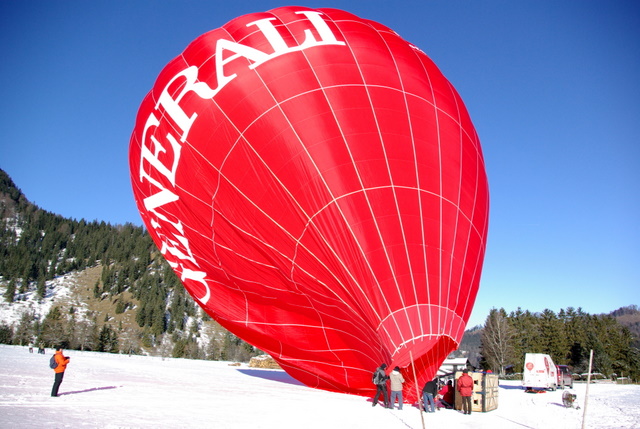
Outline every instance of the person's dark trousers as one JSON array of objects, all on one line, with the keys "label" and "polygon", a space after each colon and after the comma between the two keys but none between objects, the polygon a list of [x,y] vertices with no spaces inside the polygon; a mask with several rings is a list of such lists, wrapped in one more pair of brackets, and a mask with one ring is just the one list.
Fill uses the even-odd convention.
[{"label": "person's dark trousers", "polygon": [[384,406],[388,408],[389,404],[389,396],[386,385],[377,385],[377,389],[373,402],[372,406],[374,406],[378,403],[378,399],[381,394],[383,396]]},{"label": "person's dark trousers", "polygon": [[52,398],[58,396],[58,390],[63,380],[64,372],[60,372],[62,373],[55,373],[55,379],[52,390],[51,394]]},{"label": "person's dark trousers", "polygon": [[466,414],[471,414],[471,396],[462,396],[462,403],[463,413]]}]

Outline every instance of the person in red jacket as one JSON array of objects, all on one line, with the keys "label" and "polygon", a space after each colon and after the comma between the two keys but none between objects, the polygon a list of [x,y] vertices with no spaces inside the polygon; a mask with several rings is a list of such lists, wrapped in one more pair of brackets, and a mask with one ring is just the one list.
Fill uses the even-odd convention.
[{"label": "person in red jacket", "polygon": [[57,364],[56,368],[54,370],[55,374],[55,378],[51,394],[52,397],[58,397],[58,390],[62,382],[66,368],[70,360],[70,358],[63,355],[62,347],[58,346],[55,353],[54,357]]},{"label": "person in red jacket", "polygon": [[457,381],[457,389],[460,394],[462,398],[462,402],[463,414],[471,414],[471,397],[473,390],[473,381],[472,377],[468,375],[468,369],[465,368],[462,374]]},{"label": "person in red jacket", "polygon": [[446,385],[443,386],[438,393],[439,398],[442,405],[446,408],[450,409],[454,407],[454,393],[453,380],[449,380]]}]

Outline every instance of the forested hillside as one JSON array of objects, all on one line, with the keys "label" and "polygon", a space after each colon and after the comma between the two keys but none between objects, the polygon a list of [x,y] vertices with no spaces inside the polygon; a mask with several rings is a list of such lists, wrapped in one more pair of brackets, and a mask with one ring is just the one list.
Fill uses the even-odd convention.
[{"label": "forested hillside", "polygon": [[633,341],[632,345],[636,348],[640,348],[640,311],[637,305],[630,305],[611,312],[611,316],[615,317],[619,323],[628,328],[633,337]]},{"label": "forested hillside", "polygon": [[493,309],[487,318],[482,334],[481,352],[483,360],[481,364],[486,368],[502,374],[509,371],[519,373],[523,372],[524,354],[528,352],[549,354],[557,365],[569,365],[574,373],[584,373],[588,371],[590,351],[593,350],[593,371],[598,372],[609,378],[630,377],[636,381],[640,376],[640,352],[636,346],[637,338],[629,328],[630,324],[619,316],[626,315],[630,321],[637,321],[640,314],[636,306],[628,306],[605,315],[592,315],[571,307],[556,312],[547,309],[540,313],[533,313],[521,309],[507,314],[504,309]]},{"label": "forested hillside", "polygon": [[[115,352],[160,354],[178,357],[236,360],[245,360],[260,352],[226,331],[200,310],[188,295],[143,228],[130,224],[114,226],[104,222],[67,219],[31,204],[4,171],[0,170],[0,288],[3,292],[3,300],[10,305],[28,298],[44,304],[56,278],[75,272],[80,282],[93,281],[90,285],[82,284],[73,289],[78,297],[54,306],[42,317],[35,310],[25,311],[13,325],[4,320],[0,325],[0,342],[12,344],[43,343],[47,348],[60,343],[66,348]],[[88,311],[80,311],[86,303]]]}]

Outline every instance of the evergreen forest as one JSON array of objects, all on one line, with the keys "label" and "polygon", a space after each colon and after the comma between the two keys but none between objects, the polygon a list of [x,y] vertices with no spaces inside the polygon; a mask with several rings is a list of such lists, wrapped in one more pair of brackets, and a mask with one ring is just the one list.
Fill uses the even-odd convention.
[{"label": "evergreen forest", "polygon": [[[114,225],[103,222],[68,219],[46,211],[29,202],[4,171],[0,169],[0,285],[5,286],[2,299],[10,304],[24,300],[29,293],[42,302],[47,294],[47,284],[58,276],[86,270],[98,271],[99,275],[90,287],[89,307],[96,307],[81,316],[78,306],[54,306],[43,316],[34,311],[24,312],[16,323],[0,322],[0,343],[25,345],[31,343],[51,347],[58,345],[71,349],[113,352],[161,354],[167,356],[222,360],[248,361],[251,357],[262,353],[218,325],[195,304],[143,228],[132,224]],[[104,313],[97,308],[109,308]],[[131,315],[128,320],[120,315]],[[126,324],[129,319],[136,323]]]},{"label": "evergreen forest", "polygon": [[[588,372],[591,350],[593,350],[592,373],[597,373],[606,378],[615,379],[623,376],[637,381],[640,375],[640,351],[638,347],[637,327],[640,320],[640,311],[633,305],[616,310],[609,315],[592,315],[571,307],[556,312],[547,309],[540,313],[533,313],[519,308],[515,311],[508,314],[504,309],[492,309],[487,317],[481,336],[481,366],[504,376],[509,373],[523,373],[524,353],[541,353],[550,355],[556,365],[568,365],[574,374],[582,374]],[[623,324],[619,321],[621,317],[628,319],[628,323]]]}]

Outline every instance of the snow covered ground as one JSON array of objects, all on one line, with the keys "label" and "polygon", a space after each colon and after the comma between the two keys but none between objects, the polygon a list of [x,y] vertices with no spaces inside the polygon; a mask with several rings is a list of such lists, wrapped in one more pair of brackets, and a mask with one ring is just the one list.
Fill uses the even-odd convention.
[{"label": "snow covered ground", "polygon": [[[246,365],[234,366],[227,362],[218,362],[66,351],[71,358],[58,398],[49,397],[54,373],[48,366],[51,349],[44,355],[29,352],[26,347],[0,345],[0,421],[3,427],[92,428],[268,428],[287,429],[342,428],[422,429],[421,414],[415,407],[405,404],[403,411],[371,407],[371,399],[311,389],[302,385],[282,371],[250,368]],[[562,391],[534,394],[525,393],[516,381],[500,381],[499,406],[495,411],[467,416],[453,410],[444,410],[431,414],[422,414],[426,428],[580,428],[582,424],[586,384],[575,384],[580,409],[565,408],[562,404]],[[590,385],[586,421],[587,428],[640,428],[640,386],[596,383]]]},{"label": "snow covered ground", "polygon": [[[72,295],[71,288],[77,284],[78,272],[74,272],[59,276],[51,280],[46,281],[46,293],[44,299],[39,301],[34,288],[24,293],[16,295],[16,300],[10,304],[3,299],[0,303],[0,321],[4,322],[15,327],[23,313],[34,314],[42,320],[51,309],[53,305],[62,301],[71,299]],[[77,317],[82,318],[86,311],[86,304],[76,302],[75,306],[77,313]],[[4,294],[6,290],[6,284],[0,287],[0,293]]]}]

